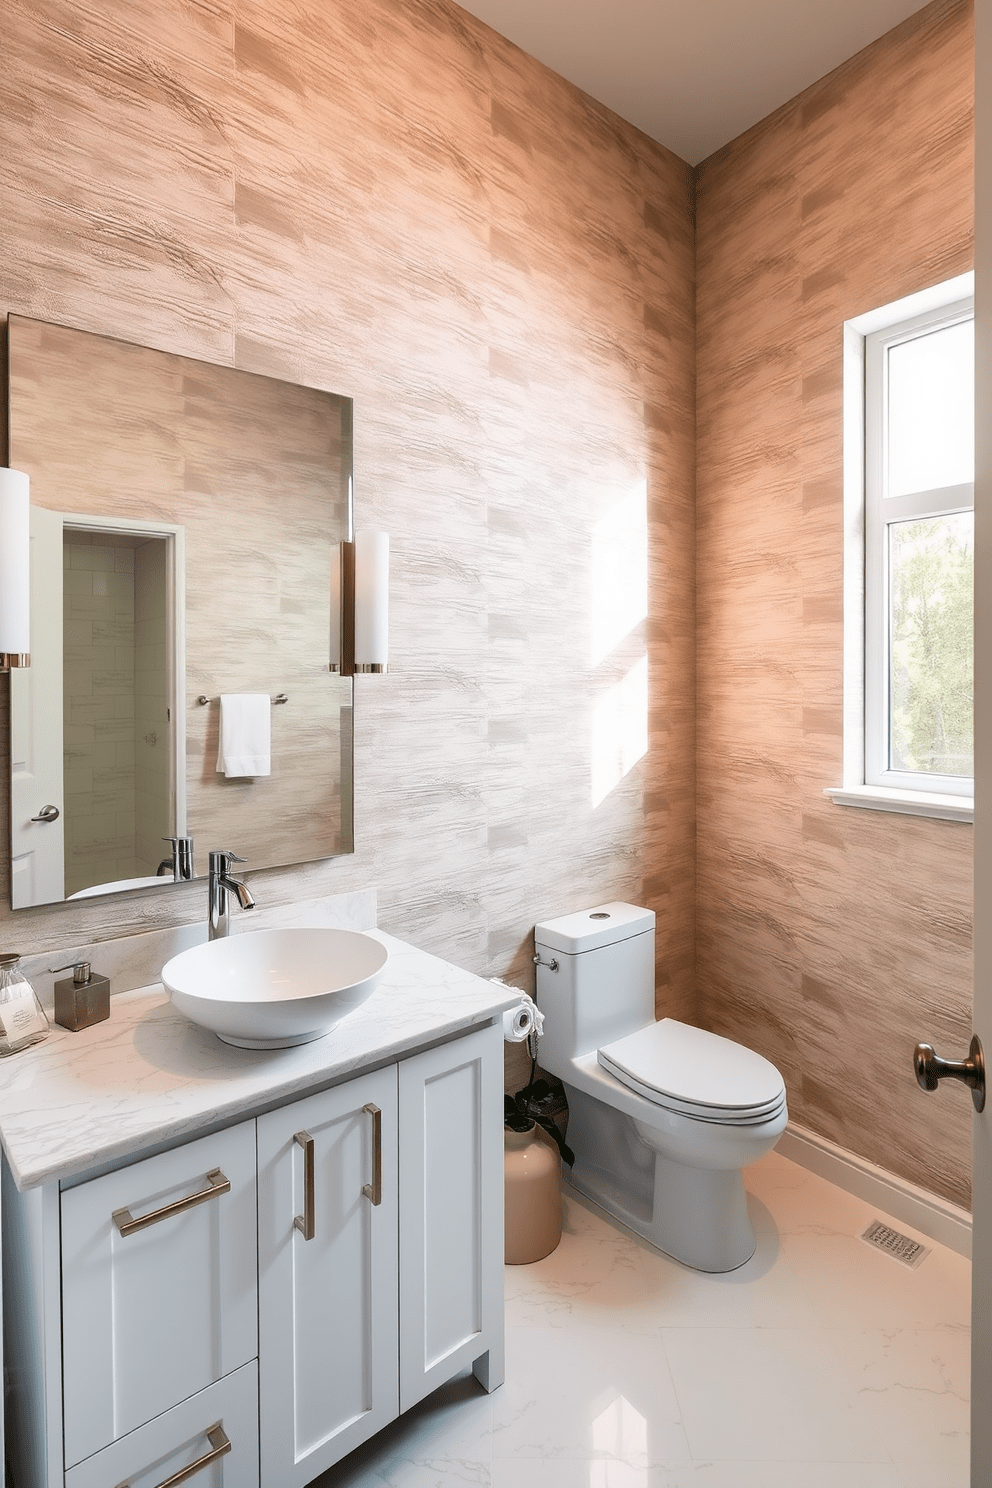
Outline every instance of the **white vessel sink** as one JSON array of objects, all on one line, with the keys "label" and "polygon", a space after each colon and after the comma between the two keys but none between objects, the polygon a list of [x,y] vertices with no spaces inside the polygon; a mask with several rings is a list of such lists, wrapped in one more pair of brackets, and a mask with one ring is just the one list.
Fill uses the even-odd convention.
[{"label": "white vessel sink", "polygon": [[347,930],[286,928],[261,930],[219,939],[183,952],[167,962],[160,977],[177,1008],[192,1021],[215,1032],[224,1042],[246,1048],[273,1049],[293,1046],[324,1037],[344,1017],[367,999],[381,976],[389,955],[385,947],[367,935]]},{"label": "white vessel sink", "polygon": [[138,877],[102,883],[78,891],[67,897],[71,899],[77,899],[115,893],[148,886],[155,886],[160,887],[166,884],[171,884],[175,881],[171,873],[167,876],[158,875]]}]

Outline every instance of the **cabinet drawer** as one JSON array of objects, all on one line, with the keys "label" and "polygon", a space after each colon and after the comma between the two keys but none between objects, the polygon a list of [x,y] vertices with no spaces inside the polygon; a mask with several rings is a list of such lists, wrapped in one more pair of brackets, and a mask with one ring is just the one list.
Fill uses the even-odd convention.
[{"label": "cabinet drawer", "polygon": [[[65,1488],[155,1488],[200,1461],[203,1465],[187,1479],[192,1488],[259,1488],[257,1364],[252,1362],[71,1469],[65,1475]],[[230,1451],[222,1450],[229,1441]]]},{"label": "cabinet drawer", "polygon": [[[65,1467],[73,1466],[232,1372],[257,1355],[257,1242],[254,1122],[247,1122],[91,1181],[61,1194]],[[152,1222],[131,1229],[128,1217]]]}]

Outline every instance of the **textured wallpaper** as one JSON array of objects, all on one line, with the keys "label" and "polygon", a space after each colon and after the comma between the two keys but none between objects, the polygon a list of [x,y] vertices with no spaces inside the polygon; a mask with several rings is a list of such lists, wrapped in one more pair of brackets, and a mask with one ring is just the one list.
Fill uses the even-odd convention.
[{"label": "textured wallpaper", "polygon": [[[694,262],[690,168],[451,4],[338,0],[308,8],[280,0],[139,0],[121,5],[59,1],[7,10],[2,118],[0,314],[18,313],[273,375],[355,398],[356,523],[390,530],[393,559],[390,675],[355,680],[355,856],[256,876],[259,903],[376,885],[382,927],[472,969],[532,984],[530,931],[536,920],[622,896],[658,910],[659,1007],[691,1013],[694,951]],[[206,889],[200,884],[87,906],[0,914],[3,941],[24,952],[206,916]],[[5,836],[0,900],[7,901]]]},{"label": "textured wallpaper", "polygon": [[973,42],[970,5],[942,2],[928,7],[700,166],[697,175],[698,370],[698,995],[705,1024],[760,1049],[784,1070],[792,1119],[867,1158],[961,1204],[969,1200],[971,1103],[964,1089],[928,1099],[914,1083],[911,1050],[924,1037],[949,1057],[964,1057],[971,1031],[971,826],[834,806],[821,792],[842,782],[843,638],[842,328],[844,321],[972,267]]}]

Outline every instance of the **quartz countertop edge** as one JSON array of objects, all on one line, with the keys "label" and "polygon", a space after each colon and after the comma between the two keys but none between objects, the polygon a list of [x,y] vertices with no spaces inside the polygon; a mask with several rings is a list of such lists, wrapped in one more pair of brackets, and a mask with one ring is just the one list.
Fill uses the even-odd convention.
[{"label": "quartz countertop edge", "polygon": [[244,1119],[273,1104],[303,1096],[371,1066],[393,1061],[429,1044],[488,1022],[520,1001],[520,992],[491,982],[376,930],[366,932],[385,945],[390,955],[380,981],[367,1001],[322,1039],[284,1050],[256,1051],[229,1046],[179,1013],[160,984],[113,996],[110,1019],[75,1035],[54,1024],[47,1040],[0,1062],[0,1136],[15,1183],[21,1191],[80,1175],[90,1169],[143,1154],[164,1143],[190,1140],[206,1127]]}]

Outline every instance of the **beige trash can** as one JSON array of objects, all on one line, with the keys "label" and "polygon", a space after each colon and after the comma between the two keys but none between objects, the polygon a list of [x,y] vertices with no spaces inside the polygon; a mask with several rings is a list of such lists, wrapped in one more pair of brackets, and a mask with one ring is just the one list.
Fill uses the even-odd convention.
[{"label": "beige trash can", "polygon": [[511,1265],[528,1264],[544,1258],[558,1246],[562,1234],[560,1185],[561,1161],[555,1142],[532,1122],[527,1130],[516,1131],[507,1126],[504,1130],[505,1213],[505,1263]]}]

